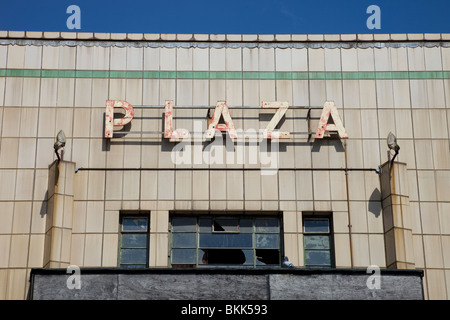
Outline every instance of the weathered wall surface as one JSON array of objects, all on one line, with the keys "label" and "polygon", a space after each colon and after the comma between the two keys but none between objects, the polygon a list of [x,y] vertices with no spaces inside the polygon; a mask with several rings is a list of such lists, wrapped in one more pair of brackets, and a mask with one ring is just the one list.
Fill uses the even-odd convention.
[{"label": "weathered wall surface", "polygon": [[[372,264],[387,269],[391,252],[385,246],[385,214],[398,218],[398,210],[408,207],[407,219],[396,219],[398,230],[405,232],[409,265],[424,270],[425,299],[446,299],[450,297],[450,74],[450,38],[448,34],[424,35],[160,35],[0,32],[0,299],[24,299],[27,291],[30,268],[44,267],[46,240],[46,221],[49,210],[48,167],[55,159],[53,144],[56,134],[63,128],[67,138],[64,160],[74,162],[79,170],[73,178],[73,200],[65,199],[72,210],[68,212],[61,237],[62,267],[72,264],[82,267],[116,267],[118,263],[119,217],[123,211],[141,210],[150,214],[149,267],[168,267],[169,217],[173,211],[282,212],[284,252],[297,267],[304,267],[302,217],[305,212],[327,212],[332,214],[336,268],[364,268]],[[160,132],[164,129],[164,102],[172,99],[175,106],[214,106],[223,99],[231,107],[260,106],[262,101],[286,101],[290,106],[321,107],[327,99],[335,102],[349,138],[314,141],[305,134],[298,134],[280,145],[277,175],[266,176],[241,164],[208,165],[175,165],[170,158],[175,144],[149,131]],[[372,170],[388,160],[386,137],[391,130],[397,136],[401,150],[396,160],[405,163],[408,180],[408,197],[393,199],[392,205],[382,207],[379,176]],[[129,130],[137,133],[108,140],[104,138],[105,101],[109,99],[125,100],[136,108]],[[230,111],[236,128],[259,130],[266,127],[275,110],[234,109]],[[174,128],[194,129],[194,120],[200,120],[203,133],[207,126],[206,111],[185,108],[174,110]],[[307,109],[288,109],[280,131],[308,132]],[[311,129],[316,130],[321,108],[311,110]],[[370,169],[366,171],[339,170],[344,168]],[[137,108],[154,105],[161,108]],[[252,154],[247,146],[244,155]]]},{"label": "weathered wall surface", "polygon": [[67,282],[70,276],[63,271],[39,270],[34,275],[28,298],[38,300],[71,299],[94,300],[125,300],[129,299],[164,300],[172,299],[179,300],[352,300],[419,300],[424,298],[421,271],[391,271],[387,273],[381,272],[379,289],[369,289],[367,285],[368,278],[372,276],[364,271],[346,270],[322,271],[263,272],[253,271],[245,272],[241,270],[229,271],[218,271],[176,272],[172,271],[126,272],[116,273],[111,270],[107,273],[100,271],[96,273],[91,271],[85,275],[82,270],[80,275],[81,289],[68,289]]}]

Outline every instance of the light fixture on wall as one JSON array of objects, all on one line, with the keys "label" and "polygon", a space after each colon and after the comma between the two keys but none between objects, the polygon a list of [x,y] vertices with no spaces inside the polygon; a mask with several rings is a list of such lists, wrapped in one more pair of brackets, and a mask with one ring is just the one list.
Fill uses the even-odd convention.
[{"label": "light fixture on wall", "polygon": [[[387,144],[390,150],[394,150],[395,153],[391,161],[391,166],[395,158],[398,154],[400,149],[400,146],[398,145],[396,136],[391,132],[389,132],[387,139]],[[389,154],[390,156],[390,152],[389,150]]]},{"label": "light fixture on wall", "polygon": [[64,130],[60,130],[56,137],[56,140],[54,144],[54,150],[56,155],[58,159],[59,162],[60,160],[60,156],[58,152],[58,150],[64,147],[66,143],[66,137],[63,131]]}]

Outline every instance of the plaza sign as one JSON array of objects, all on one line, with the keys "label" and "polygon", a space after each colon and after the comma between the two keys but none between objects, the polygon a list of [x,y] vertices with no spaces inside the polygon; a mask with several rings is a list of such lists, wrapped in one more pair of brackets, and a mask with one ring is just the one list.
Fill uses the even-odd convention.
[{"label": "plaza sign", "polygon": [[[128,102],[121,100],[106,100],[105,125],[104,138],[113,138],[114,131],[114,127],[121,127],[131,122],[134,116],[134,109]],[[343,124],[336,106],[333,101],[326,101],[323,107],[320,119],[315,135],[315,139],[320,139],[331,134],[336,134],[342,139],[347,139],[348,136]],[[230,113],[230,109],[225,101],[219,101],[214,110],[212,117],[209,122],[208,127],[204,135],[204,140],[211,140],[215,135],[216,131],[227,132],[234,141],[237,137],[237,132]],[[275,129],[279,122],[285,115],[289,107],[288,102],[267,102],[263,101],[261,109],[275,109],[277,110],[265,129],[262,130],[262,135],[264,139],[270,139],[274,140],[290,138],[290,132],[281,132]],[[165,102],[165,119],[164,138],[168,139],[173,142],[182,140],[190,136],[189,130],[183,129],[173,129],[173,101],[170,100]],[[114,108],[120,108],[125,110],[125,115],[121,118],[114,118]],[[222,116],[224,123],[218,123]]]}]

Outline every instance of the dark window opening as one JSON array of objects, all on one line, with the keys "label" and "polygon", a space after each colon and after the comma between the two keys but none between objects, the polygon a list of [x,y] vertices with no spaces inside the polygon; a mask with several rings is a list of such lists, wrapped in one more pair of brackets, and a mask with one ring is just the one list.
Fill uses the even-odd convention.
[{"label": "dark window opening", "polygon": [[172,216],[171,221],[171,246],[170,259],[172,267],[204,267],[233,266],[248,267],[281,266],[281,223],[279,217],[267,216],[258,217],[248,216],[229,216],[225,217],[207,216],[190,217],[182,216]]},{"label": "dark window opening", "polygon": [[203,252],[202,259],[202,264],[206,265],[207,264],[211,265],[224,264],[228,264],[241,265],[245,264],[246,260],[247,260],[243,250],[239,249],[204,249],[200,252]]}]

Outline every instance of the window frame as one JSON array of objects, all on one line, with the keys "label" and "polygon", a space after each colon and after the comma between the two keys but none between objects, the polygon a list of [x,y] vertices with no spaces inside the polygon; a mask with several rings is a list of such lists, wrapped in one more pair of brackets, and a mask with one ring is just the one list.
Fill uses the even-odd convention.
[{"label": "window frame", "polygon": [[[313,268],[328,269],[335,268],[335,255],[334,238],[332,218],[332,214],[308,214],[302,216],[303,245],[304,267],[306,268],[315,269]],[[311,264],[307,264],[306,252],[310,251],[329,251],[330,260],[330,264],[325,265]],[[328,236],[329,249],[320,249],[306,248],[306,244],[305,237],[312,236]],[[306,232],[305,221],[318,220],[328,221],[328,232]]]},{"label": "window frame", "polygon": [[[132,212],[133,213],[122,212],[119,216],[119,235],[118,258],[118,268],[136,269],[147,268],[149,267],[150,235],[150,217],[149,213],[145,212],[146,213]],[[145,249],[145,264],[139,263],[123,263],[122,259],[123,249],[128,250],[140,250]],[[132,234],[145,234],[146,236],[145,242],[146,246],[144,247],[123,247],[123,235],[129,235]],[[141,219],[145,218],[147,222],[145,230],[123,230],[124,225],[123,223],[124,219],[134,219]],[[128,267],[125,265],[134,266],[141,266],[139,267]]]},{"label": "window frame", "polygon": [[[284,254],[284,244],[282,215],[275,213],[272,215],[240,214],[219,215],[221,214],[203,214],[193,215],[171,214],[170,218],[169,259],[169,267],[174,268],[180,267],[201,268],[226,268],[230,267],[235,268],[253,269],[265,267],[266,268],[280,268]],[[196,218],[195,229],[195,247],[185,248],[195,250],[195,256],[190,263],[174,263],[174,259],[173,250],[181,249],[173,246],[175,233],[183,233],[173,229],[173,220],[177,218],[189,218]],[[251,235],[251,245],[206,247],[201,245],[201,237],[202,233],[211,237],[220,237],[224,235],[243,235],[247,234]],[[245,257],[244,263],[218,263],[204,264],[202,259],[208,250],[214,251],[225,250],[240,250]],[[276,244],[276,248],[270,248],[258,247],[256,241],[257,235],[277,235]],[[277,231],[273,232],[265,232],[257,229],[257,219],[276,219],[277,223]],[[237,230],[215,230],[214,225],[215,221],[224,219],[237,220]],[[267,251],[267,254],[273,255],[268,259],[274,259],[276,255],[277,264],[266,264],[260,260],[268,257],[257,255],[258,250],[276,250],[277,253]],[[209,218],[211,223],[204,224]],[[247,220],[245,227],[242,220]],[[249,219],[251,222],[251,228],[248,222]],[[185,233],[194,233],[192,230]],[[251,259],[253,260],[249,261],[251,251]]]}]

